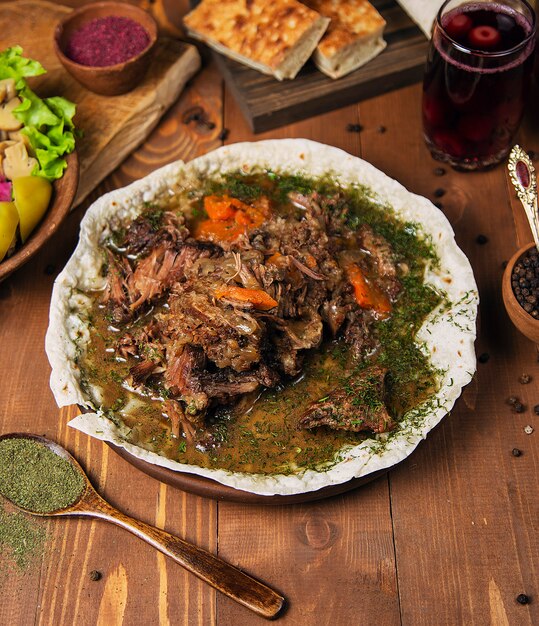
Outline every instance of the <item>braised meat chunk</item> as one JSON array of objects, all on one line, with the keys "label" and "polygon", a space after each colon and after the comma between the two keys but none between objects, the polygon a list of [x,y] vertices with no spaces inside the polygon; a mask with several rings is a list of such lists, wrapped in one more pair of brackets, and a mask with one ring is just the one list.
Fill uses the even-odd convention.
[{"label": "braised meat chunk", "polygon": [[[169,418],[172,432],[194,442],[217,407],[237,404],[244,396],[275,387],[301,374],[305,356],[327,339],[344,342],[357,362],[376,353],[379,344],[374,329],[376,323],[389,317],[401,290],[395,255],[387,241],[366,224],[354,229],[347,223],[348,206],[339,193],[328,198],[318,193],[304,194],[293,192],[278,204],[264,193],[245,201],[228,194],[208,194],[198,200],[198,217],[186,218],[183,213],[171,211],[142,213],[107,245],[104,269],[108,281],[101,300],[112,322],[120,327],[115,347],[116,357],[129,362],[129,385],[143,393],[163,398],[163,415]],[[395,426],[383,403],[385,370],[375,366],[347,380],[345,385],[312,405],[301,419],[300,427],[310,429],[321,426],[352,431],[386,432]]]},{"label": "braised meat chunk", "polygon": [[301,428],[311,429],[323,426],[333,429],[357,432],[370,431],[377,433],[382,433],[392,430],[396,424],[388,413],[384,400],[385,391],[384,384],[387,370],[377,366],[373,366],[356,375],[349,377],[342,386],[332,391],[325,397],[313,402],[301,418],[298,425]]}]

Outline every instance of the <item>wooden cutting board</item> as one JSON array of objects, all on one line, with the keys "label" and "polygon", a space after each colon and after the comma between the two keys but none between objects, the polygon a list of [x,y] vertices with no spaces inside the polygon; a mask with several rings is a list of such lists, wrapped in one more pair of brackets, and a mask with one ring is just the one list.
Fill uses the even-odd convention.
[{"label": "wooden cutting board", "polygon": [[100,96],[89,91],[77,83],[64,69],[56,57],[53,47],[53,33],[56,24],[71,8],[39,0],[19,0],[1,4],[1,24],[10,28],[0,28],[0,50],[17,44],[23,47],[25,56],[38,60],[47,69],[47,74],[29,80],[30,86],[42,97],[61,95],[77,104],[76,125],[84,134],[77,141],[77,149],[80,163],[80,182],[74,206],[78,204],[141,143],[145,140],[162,115],[177,99],[185,84],[200,67],[200,57],[195,47],[172,39],[160,39],[151,65],[141,84],[128,94],[112,97]]},{"label": "wooden cutting board", "polygon": [[394,0],[370,0],[387,22],[384,37],[388,45],[382,53],[359,69],[337,80],[331,79],[317,69],[310,60],[294,79],[280,82],[217,53],[214,54],[222,74],[235,97],[253,132],[258,133],[329,111],[421,80],[426,59],[428,41],[422,32]]}]

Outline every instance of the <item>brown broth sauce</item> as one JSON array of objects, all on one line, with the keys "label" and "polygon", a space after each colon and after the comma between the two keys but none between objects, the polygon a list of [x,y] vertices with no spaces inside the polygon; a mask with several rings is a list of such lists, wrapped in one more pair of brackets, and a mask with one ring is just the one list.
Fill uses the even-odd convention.
[{"label": "brown broth sauce", "polygon": [[[323,427],[311,431],[298,429],[297,424],[302,414],[312,402],[324,397],[333,389],[343,384],[354,368],[344,343],[340,341],[326,341],[320,349],[307,355],[302,374],[297,378],[276,389],[265,391],[240,403],[240,410],[221,406],[210,419],[208,431],[212,433],[219,444],[204,450],[189,446],[183,438],[172,437],[169,419],[162,414],[162,400],[129,389],[125,382],[129,375],[129,363],[119,361],[111,350],[118,335],[103,317],[98,304],[93,309],[90,347],[81,363],[87,390],[98,388],[102,399],[98,404],[107,409],[112,419],[118,419],[129,429],[126,438],[129,442],[159,453],[173,460],[203,467],[262,474],[291,473],[304,468],[323,468],[333,463],[335,456],[344,447],[356,445],[367,438],[367,434],[333,430]],[[386,399],[390,412],[396,417],[429,397],[434,387],[434,379],[426,377],[411,389],[393,388]]]},{"label": "brown broth sauce", "polygon": [[[128,386],[129,368],[138,361],[118,358],[114,351],[115,342],[124,330],[114,329],[106,319],[105,312],[97,293],[90,316],[90,344],[79,360],[83,385],[90,398],[115,422],[126,426],[125,440],[179,462],[202,467],[261,474],[293,473],[306,468],[323,470],[336,462],[339,451],[367,439],[370,434],[335,431],[324,427],[312,430],[298,430],[297,422],[309,404],[322,398],[345,381],[355,368],[366,366],[353,362],[343,341],[326,340],[318,350],[306,355],[301,376],[275,389],[239,401],[237,408],[219,407],[207,419],[207,432],[211,432],[214,444],[204,449],[188,445],[184,437],[176,438],[171,434],[170,421],[162,412],[162,398],[157,391],[154,398]],[[379,353],[369,360],[370,364],[377,362],[390,369],[390,379],[385,400],[390,414],[398,421],[408,410],[428,399],[437,388],[437,379],[426,358],[414,343],[413,337],[427,314],[440,303],[442,297],[423,284],[424,265],[435,257],[430,248],[415,235],[415,226],[400,223],[355,191],[356,196],[350,198],[352,212],[350,227],[354,228],[354,213],[379,229],[393,245],[398,256],[409,265],[410,271],[404,282],[405,289],[389,320],[381,323],[377,329],[381,346]],[[237,176],[226,180],[227,189],[240,198],[247,179],[248,184],[258,183],[263,192],[274,192],[274,206],[282,216],[298,211],[287,202],[275,202],[277,190],[283,193],[287,185],[311,185],[313,181],[284,176],[276,180]],[[215,190],[210,187],[206,192],[223,192],[223,185]],[[196,209],[197,199],[190,205]],[[198,218],[191,216],[191,224]]]}]

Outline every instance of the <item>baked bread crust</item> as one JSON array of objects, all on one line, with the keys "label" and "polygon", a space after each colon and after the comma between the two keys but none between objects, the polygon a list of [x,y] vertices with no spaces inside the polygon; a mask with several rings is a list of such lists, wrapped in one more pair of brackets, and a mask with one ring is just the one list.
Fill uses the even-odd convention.
[{"label": "baked bread crust", "polygon": [[272,75],[278,79],[293,78],[311,55],[328,26],[330,20],[296,0],[273,0],[269,2],[262,0],[204,0],[184,18],[184,24],[189,35],[204,42],[219,52],[264,73]]},{"label": "baked bread crust", "polygon": [[305,4],[314,10],[331,19],[330,25],[318,45],[314,55],[314,62],[320,70],[333,78],[339,78],[363,65],[376,56],[387,46],[382,37],[386,22],[374,7],[366,0],[305,0]]}]

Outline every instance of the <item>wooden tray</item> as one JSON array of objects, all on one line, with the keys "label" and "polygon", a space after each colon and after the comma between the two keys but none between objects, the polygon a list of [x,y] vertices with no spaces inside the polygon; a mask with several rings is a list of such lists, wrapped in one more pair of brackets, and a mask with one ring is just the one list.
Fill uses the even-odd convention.
[{"label": "wooden tray", "polygon": [[421,80],[429,42],[422,32],[394,0],[370,0],[387,22],[384,38],[387,42],[387,47],[381,54],[361,68],[335,81],[324,75],[309,61],[294,80],[278,81],[272,77],[260,73],[215,52],[215,58],[228,86],[234,95],[253,132],[258,133],[332,110]]},{"label": "wooden tray", "polygon": [[80,182],[74,206],[78,204],[141,143],[146,139],[163,114],[177,99],[187,81],[200,67],[200,56],[194,46],[169,39],[161,39],[158,44],[152,64],[141,84],[129,93],[114,97],[100,96],[89,91],[76,82],[64,69],[57,58],[53,48],[53,32],[57,22],[72,10],[68,7],[39,0],[20,0],[1,4],[1,22],[7,27],[0,29],[0,50],[15,45],[22,45],[25,56],[39,60],[48,72],[44,75],[30,80],[31,87],[42,97],[57,95],[63,96],[77,103],[76,125],[84,134],[76,141],[80,164]]},{"label": "wooden tray", "polygon": [[156,465],[147,462],[132,455],[123,448],[107,442],[107,445],[126,461],[144,473],[158,480],[171,486],[193,494],[222,501],[228,501],[252,504],[278,505],[310,502],[320,500],[350,491],[368,483],[387,473],[389,469],[381,470],[360,478],[353,479],[345,483],[330,486],[314,491],[299,494],[266,496],[235,489],[204,477],[193,474],[178,472]]}]

